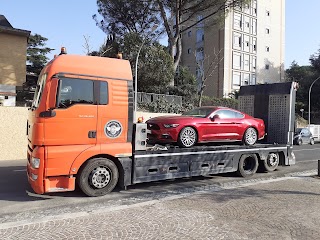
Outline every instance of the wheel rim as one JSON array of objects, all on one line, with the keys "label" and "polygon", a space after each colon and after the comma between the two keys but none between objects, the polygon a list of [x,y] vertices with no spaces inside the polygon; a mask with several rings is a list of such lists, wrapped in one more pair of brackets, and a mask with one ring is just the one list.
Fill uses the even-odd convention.
[{"label": "wheel rim", "polygon": [[247,143],[250,145],[254,144],[256,142],[257,138],[257,132],[254,130],[256,129],[250,128],[248,129],[247,129],[245,138]]},{"label": "wheel rim", "polygon": [[111,179],[111,174],[109,169],[104,166],[102,166],[95,168],[91,173],[89,179],[92,186],[99,189],[103,188],[108,185]]},{"label": "wheel rim", "polygon": [[180,139],[184,146],[189,147],[193,145],[194,145],[194,144],[196,140],[196,133],[194,129],[192,128],[185,128],[181,133]]},{"label": "wheel rim", "polygon": [[267,164],[272,167],[276,166],[278,164],[279,160],[279,158],[277,154],[273,153],[272,153],[268,155]]}]

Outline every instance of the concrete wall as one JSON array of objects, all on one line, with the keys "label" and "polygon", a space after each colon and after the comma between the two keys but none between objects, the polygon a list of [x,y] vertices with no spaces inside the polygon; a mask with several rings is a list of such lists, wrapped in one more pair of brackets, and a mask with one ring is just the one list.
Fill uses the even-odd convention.
[{"label": "concrete wall", "polygon": [[[27,113],[27,108],[21,107],[0,107],[0,143],[0,160],[13,160],[24,159],[26,158],[27,144],[26,128],[28,112]],[[145,121],[149,119],[149,118],[161,115],[174,115],[172,114],[149,113],[143,112],[138,112],[136,117],[143,117]]]},{"label": "concrete wall", "polygon": [[0,107],[0,151],[0,160],[9,160],[24,159],[26,158],[27,144],[26,130],[27,118],[27,108],[11,107]]}]

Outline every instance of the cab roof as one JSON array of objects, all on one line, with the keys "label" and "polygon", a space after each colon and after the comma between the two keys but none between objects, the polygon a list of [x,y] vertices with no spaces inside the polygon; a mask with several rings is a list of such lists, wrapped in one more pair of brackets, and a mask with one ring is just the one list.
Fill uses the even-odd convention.
[{"label": "cab roof", "polygon": [[128,60],[119,59],[102,57],[92,56],[71,55],[67,54],[63,54],[56,57],[47,64],[45,71],[50,73],[51,71],[52,75],[59,73],[69,73],[83,75],[95,76],[109,78],[113,79],[132,80],[132,73],[130,64]]}]

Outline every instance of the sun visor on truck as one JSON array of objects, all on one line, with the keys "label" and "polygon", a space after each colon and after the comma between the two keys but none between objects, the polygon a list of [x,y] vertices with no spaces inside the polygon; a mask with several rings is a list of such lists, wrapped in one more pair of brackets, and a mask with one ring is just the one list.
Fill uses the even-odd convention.
[{"label": "sun visor on truck", "polygon": [[241,86],[239,94],[239,110],[257,118],[263,119],[265,123],[267,135],[263,141],[263,142],[267,143],[288,144],[292,144],[293,138],[295,119],[295,106],[297,83],[293,82],[283,82],[285,83],[263,84],[259,85]]}]

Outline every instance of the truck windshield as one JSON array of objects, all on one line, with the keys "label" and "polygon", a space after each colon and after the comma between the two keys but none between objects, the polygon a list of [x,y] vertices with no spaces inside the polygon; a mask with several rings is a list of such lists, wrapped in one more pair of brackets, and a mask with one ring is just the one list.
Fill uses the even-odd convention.
[{"label": "truck windshield", "polygon": [[34,97],[31,108],[34,109],[36,109],[38,107],[41,100],[42,95],[43,91],[46,81],[47,73],[40,75],[38,80],[35,92]]}]

